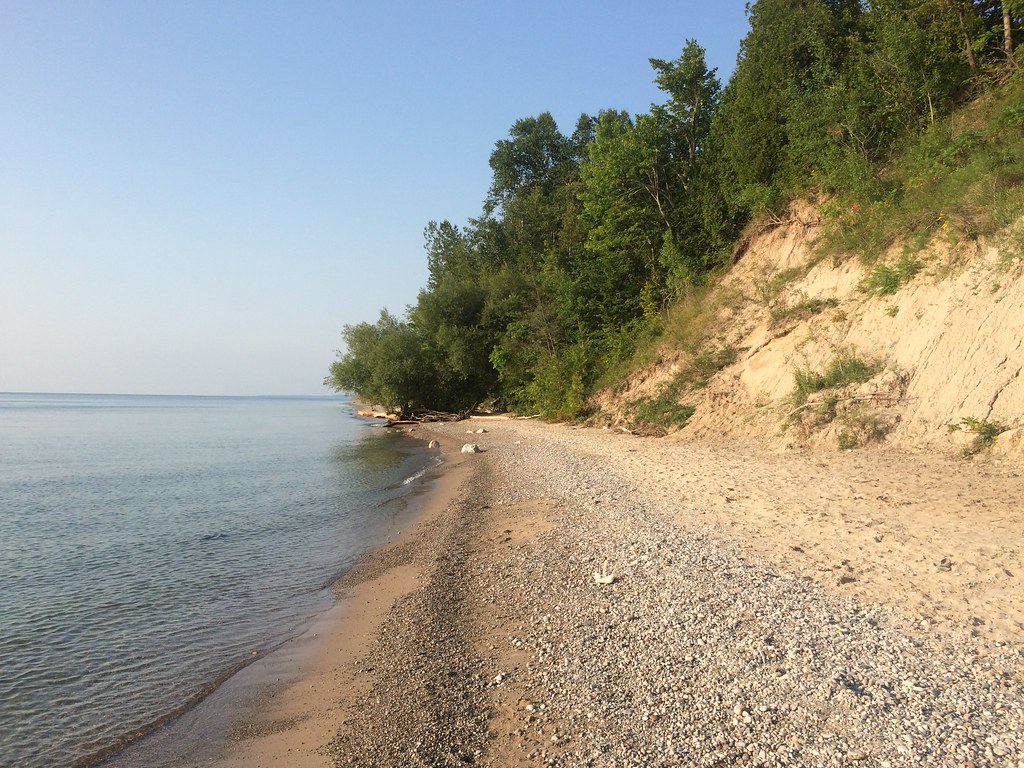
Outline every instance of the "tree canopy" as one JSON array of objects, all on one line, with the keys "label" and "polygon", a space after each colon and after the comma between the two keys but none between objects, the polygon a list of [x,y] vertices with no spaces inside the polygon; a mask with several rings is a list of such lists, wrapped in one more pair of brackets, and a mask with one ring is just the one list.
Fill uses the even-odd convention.
[{"label": "tree canopy", "polygon": [[403,319],[382,312],[377,322],[345,326],[341,350],[324,383],[381,405],[406,410],[421,408],[463,410],[488,400],[505,407],[554,416],[578,416],[600,376],[629,358],[638,343],[658,332],[665,311],[679,294],[705,283],[730,257],[730,246],[744,224],[798,195],[825,194],[874,183],[879,170],[915,138],[1014,68],[1024,1],[960,0],[758,0],[748,7],[749,32],[742,42],[735,70],[724,88],[697,41],[686,39],[676,60],[650,59],[654,81],[664,98],[641,115],[610,108],[579,116],[570,135],[564,134],[549,111],[517,120],[490,153],[492,180],[479,216],[460,228],[447,221],[429,223],[424,231],[429,281]]}]

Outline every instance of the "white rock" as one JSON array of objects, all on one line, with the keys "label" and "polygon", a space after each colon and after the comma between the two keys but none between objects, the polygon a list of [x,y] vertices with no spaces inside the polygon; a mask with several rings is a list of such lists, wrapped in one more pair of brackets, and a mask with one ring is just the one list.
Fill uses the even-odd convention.
[{"label": "white rock", "polygon": [[462,446],[461,452],[464,453],[471,454],[480,453],[481,451],[480,447],[476,444],[467,443]]}]

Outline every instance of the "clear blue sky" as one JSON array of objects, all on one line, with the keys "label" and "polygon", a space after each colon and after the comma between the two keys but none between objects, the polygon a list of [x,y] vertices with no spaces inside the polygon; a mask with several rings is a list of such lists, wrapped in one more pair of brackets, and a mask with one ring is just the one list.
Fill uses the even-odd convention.
[{"label": "clear blue sky", "polygon": [[0,0],[0,391],[220,394],[318,394],[345,324],[375,320],[382,306],[401,314],[427,280],[422,232],[431,219],[461,223],[478,214],[490,182],[489,153],[517,119],[549,111],[569,134],[579,114],[613,107],[639,113],[660,100],[647,58],[678,58],[687,37],[698,40],[725,81],[748,25],[741,0],[712,3],[683,0],[394,2],[65,0]]}]

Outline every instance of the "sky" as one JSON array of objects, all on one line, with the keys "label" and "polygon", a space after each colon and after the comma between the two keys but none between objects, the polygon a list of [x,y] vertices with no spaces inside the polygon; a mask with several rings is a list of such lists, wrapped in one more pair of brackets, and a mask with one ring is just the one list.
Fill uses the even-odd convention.
[{"label": "sky", "polygon": [[223,395],[328,394],[321,381],[341,344],[343,325],[376,320],[382,307],[401,315],[428,281],[422,231],[430,221],[448,220],[460,226],[479,214],[491,180],[488,157],[516,120],[549,110],[567,135],[580,115],[611,108],[640,113],[665,100],[653,83],[649,58],[676,59],[688,39],[696,39],[725,83],[748,27],[743,1],[637,0],[629,2],[502,0],[391,2],[260,0],[0,0],[0,391]]}]

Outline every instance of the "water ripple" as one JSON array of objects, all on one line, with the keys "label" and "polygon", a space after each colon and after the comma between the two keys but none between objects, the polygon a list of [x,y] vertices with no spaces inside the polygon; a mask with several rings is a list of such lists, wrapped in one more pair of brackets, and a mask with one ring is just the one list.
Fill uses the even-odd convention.
[{"label": "water ripple", "polygon": [[70,765],[108,751],[193,702],[228,672],[279,641],[328,601],[321,586],[361,551],[389,535],[396,526],[396,508],[386,502],[409,492],[402,480],[420,473],[429,457],[412,443],[376,430],[362,430],[346,409],[325,400],[0,395],[0,451],[5,461],[0,486],[0,763],[33,768]]}]

